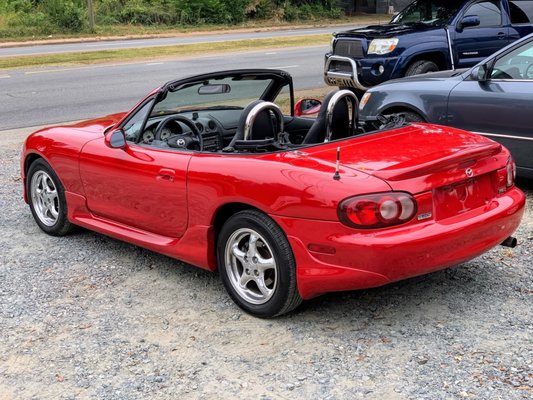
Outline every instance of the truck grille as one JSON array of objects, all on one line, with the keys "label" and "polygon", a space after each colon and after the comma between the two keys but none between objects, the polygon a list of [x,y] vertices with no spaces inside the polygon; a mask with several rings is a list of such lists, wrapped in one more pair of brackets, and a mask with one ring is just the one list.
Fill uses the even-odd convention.
[{"label": "truck grille", "polygon": [[335,45],[334,54],[336,55],[355,58],[360,58],[364,57],[363,46],[361,40],[338,39]]}]

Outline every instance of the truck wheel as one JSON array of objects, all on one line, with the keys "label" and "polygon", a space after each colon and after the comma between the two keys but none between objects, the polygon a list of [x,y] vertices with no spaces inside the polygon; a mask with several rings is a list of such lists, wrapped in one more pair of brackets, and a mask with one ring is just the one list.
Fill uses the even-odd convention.
[{"label": "truck wheel", "polygon": [[405,74],[405,76],[411,76],[420,74],[424,74],[426,73],[439,71],[438,67],[434,62],[426,60],[420,60],[411,64],[408,68]]}]

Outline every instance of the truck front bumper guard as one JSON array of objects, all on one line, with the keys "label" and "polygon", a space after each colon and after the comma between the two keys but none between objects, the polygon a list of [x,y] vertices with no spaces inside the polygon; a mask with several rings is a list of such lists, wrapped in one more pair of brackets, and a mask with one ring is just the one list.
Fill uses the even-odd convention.
[{"label": "truck front bumper guard", "polygon": [[[327,85],[333,86],[354,88],[366,91],[368,88],[359,81],[358,76],[358,71],[356,62],[352,59],[340,56],[332,55],[326,61],[324,69],[324,80]],[[351,72],[347,71],[340,71],[335,69],[331,70],[330,69],[332,62],[347,64],[351,67],[346,70],[351,69]]]}]

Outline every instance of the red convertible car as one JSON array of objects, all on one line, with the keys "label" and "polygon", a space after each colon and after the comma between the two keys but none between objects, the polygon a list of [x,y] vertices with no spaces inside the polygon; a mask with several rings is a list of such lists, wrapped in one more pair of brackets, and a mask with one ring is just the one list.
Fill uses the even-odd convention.
[{"label": "red convertible car", "polygon": [[39,227],[50,235],[65,235],[78,225],[214,271],[218,270],[229,295],[244,310],[258,317],[271,317],[291,311],[304,300],[328,292],[374,287],[462,263],[500,244],[513,246],[517,241],[510,236],[518,226],[526,203],[524,194],[514,186],[515,165],[507,149],[489,139],[452,128],[420,123],[363,134],[357,130],[357,100],[350,91],[332,92],[324,101],[315,120],[280,109],[305,109],[305,102],[295,105],[292,78],[286,72],[277,70],[237,70],[202,75],[170,82],[152,92],[128,113],[121,113],[72,125],[47,128],[31,134],[25,142],[21,163],[25,198]]}]

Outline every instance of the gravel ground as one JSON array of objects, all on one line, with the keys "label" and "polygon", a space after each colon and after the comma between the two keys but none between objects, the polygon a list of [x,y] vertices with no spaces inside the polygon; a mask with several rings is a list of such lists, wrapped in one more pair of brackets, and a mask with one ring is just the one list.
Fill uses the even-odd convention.
[{"label": "gravel ground", "polygon": [[528,194],[528,211],[517,234],[519,246],[513,250],[499,247],[472,261],[455,268],[376,289],[323,296],[307,302],[294,313],[274,320],[259,320],[244,314],[229,300],[217,276],[160,255],[87,231],[63,238],[49,237],[39,230],[21,196],[18,160],[24,129],[14,133],[0,132],[0,204],[2,215],[0,222],[0,399],[360,399],[530,399],[533,394],[532,298],[533,238],[533,181],[519,183]]}]

